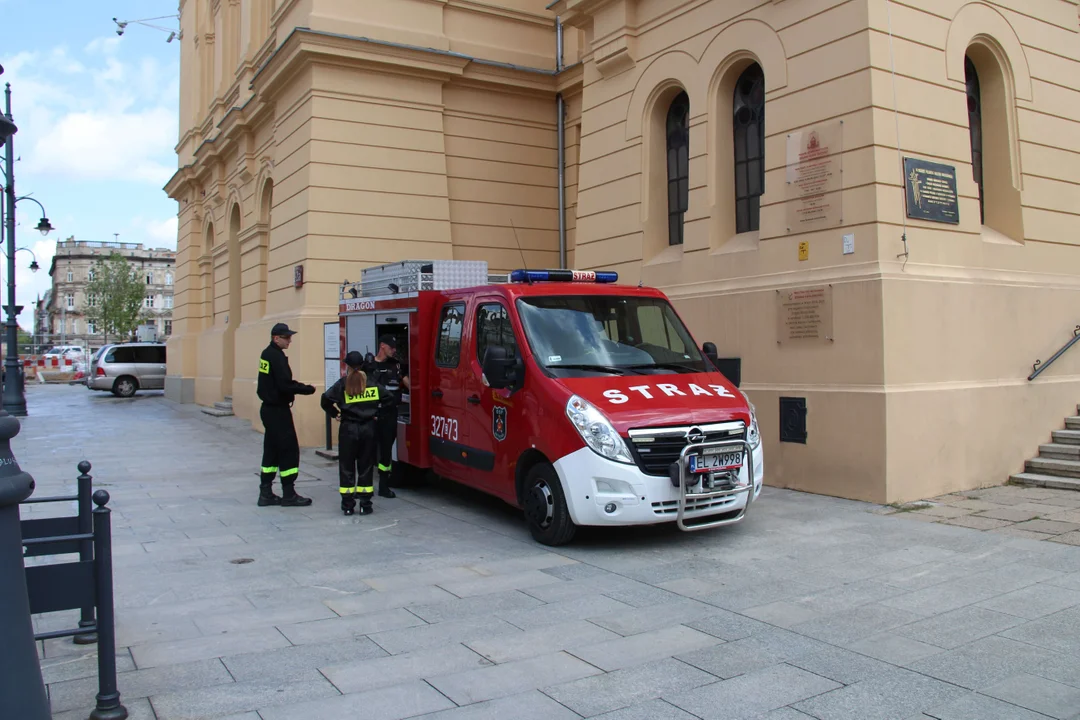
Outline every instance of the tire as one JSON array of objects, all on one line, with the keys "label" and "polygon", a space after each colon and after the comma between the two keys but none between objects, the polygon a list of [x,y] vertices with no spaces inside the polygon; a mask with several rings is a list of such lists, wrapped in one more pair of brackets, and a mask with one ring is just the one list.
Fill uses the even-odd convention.
[{"label": "tire", "polygon": [[129,376],[122,376],[115,381],[112,390],[113,394],[119,397],[126,398],[133,397],[138,389],[138,384],[136,380]]},{"label": "tire", "polygon": [[548,463],[539,463],[531,468],[526,476],[522,497],[522,504],[527,524],[534,539],[539,543],[550,546],[564,545],[572,540],[576,532],[576,526],[571,519],[559,478],[553,466]]}]

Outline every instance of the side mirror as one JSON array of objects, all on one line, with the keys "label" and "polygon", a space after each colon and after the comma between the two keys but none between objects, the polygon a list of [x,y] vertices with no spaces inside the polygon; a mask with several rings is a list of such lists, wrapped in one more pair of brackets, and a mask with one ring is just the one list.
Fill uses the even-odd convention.
[{"label": "side mirror", "polygon": [[484,375],[490,387],[497,389],[507,388],[513,385],[517,378],[518,361],[514,358],[510,357],[505,347],[497,346],[489,346],[486,350],[482,367]]},{"label": "side mirror", "polygon": [[702,347],[702,352],[719,372],[725,376],[737,389],[741,383],[741,358],[726,358],[722,359],[718,358],[718,353],[715,344],[710,342],[705,342]]},{"label": "side mirror", "polygon": [[714,343],[710,342],[705,342],[702,346],[702,352],[714,366],[716,366],[718,355],[717,349]]}]

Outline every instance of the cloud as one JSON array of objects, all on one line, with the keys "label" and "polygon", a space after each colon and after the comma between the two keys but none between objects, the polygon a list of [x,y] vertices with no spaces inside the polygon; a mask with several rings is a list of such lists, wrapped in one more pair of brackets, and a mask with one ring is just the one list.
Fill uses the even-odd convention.
[{"label": "cloud", "polygon": [[100,37],[86,44],[83,58],[73,58],[63,45],[46,51],[22,52],[5,61],[5,68],[17,75],[18,99],[15,114],[20,127],[18,141],[25,161],[25,170],[45,176],[92,180],[117,180],[150,184],[159,189],[176,170],[174,148],[178,135],[178,66],[174,63],[164,64],[149,56],[128,60],[118,56],[116,38]]},{"label": "cloud", "polygon": [[138,112],[79,112],[64,114],[35,144],[34,152],[27,158],[27,168],[43,175],[63,175],[92,180],[111,179],[144,181],[161,187],[176,170],[160,161],[163,148],[172,148],[176,138],[176,116],[170,110],[160,107]]},{"label": "cloud", "polygon": [[[33,229],[41,214],[34,203],[20,203],[17,212],[19,245],[32,249],[41,268],[35,274],[29,270],[31,254],[20,251],[15,258],[18,302],[25,307],[18,320],[28,329],[33,323],[32,302],[52,286],[48,271],[58,239],[119,230],[123,241],[141,242],[148,246],[176,248],[177,218],[168,216],[175,203],[144,202],[147,197],[165,198],[161,188],[175,171],[177,160],[174,149],[178,137],[179,65],[174,43],[168,51],[151,55],[111,34],[95,38],[25,50],[14,47],[0,53],[5,72],[3,80],[12,82],[13,116],[20,129],[14,140],[17,169],[23,191],[35,191],[49,207],[51,221],[59,230],[44,239]],[[64,210],[64,197],[79,197]]]},{"label": "cloud", "polygon": [[52,49],[49,55],[48,65],[54,70],[66,74],[76,74],[85,72],[86,68],[82,63],[68,55],[67,48],[63,46],[59,46]]},{"label": "cloud", "polygon": [[115,54],[121,41],[120,36],[102,36],[92,40],[85,46],[84,51],[88,54],[92,54],[111,55]]},{"label": "cloud", "polygon": [[147,219],[137,215],[129,224],[137,231],[139,239],[130,239],[131,241],[142,242],[149,247],[163,247],[175,250],[177,245],[178,217],[174,216],[161,220]]}]

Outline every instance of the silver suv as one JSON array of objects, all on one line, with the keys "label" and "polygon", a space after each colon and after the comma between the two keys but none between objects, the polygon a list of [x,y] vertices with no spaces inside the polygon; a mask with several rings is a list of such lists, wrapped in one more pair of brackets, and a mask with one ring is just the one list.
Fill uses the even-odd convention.
[{"label": "silver suv", "polygon": [[156,390],[164,388],[166,369],[166,346],[161,343],[125,343],[105,345],[93,355],[86,373],[86,384],[89,390],[110,391],[118,397],[131,397],[139,390]]}]

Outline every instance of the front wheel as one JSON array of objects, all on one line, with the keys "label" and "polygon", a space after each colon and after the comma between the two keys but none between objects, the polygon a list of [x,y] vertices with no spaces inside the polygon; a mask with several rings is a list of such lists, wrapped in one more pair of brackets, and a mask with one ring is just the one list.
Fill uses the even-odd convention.
[{"label": "front wheel", "polygon": [[124,398],[129,398],[135,395],[138,386],[134,378],[125,376],[117,379],[113,387],[113,392],[116,396]]},{"label": "front wheel", "polygon": [[545,545],[556,546],[568,543],[575,535],[576,527],[571,518],[557,473],[552,465],[545,463],[540,463],[531,468],[526,477],[523,499],[523,509],[530,532],[535,540]]}]

